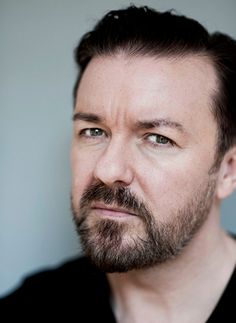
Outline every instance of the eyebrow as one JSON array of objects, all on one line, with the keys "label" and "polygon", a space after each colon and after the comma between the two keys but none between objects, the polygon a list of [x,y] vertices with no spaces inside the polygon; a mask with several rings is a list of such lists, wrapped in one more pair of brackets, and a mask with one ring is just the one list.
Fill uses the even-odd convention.
[{"label": "eyebrow", "polygon": [[78,112],[79,113],[75,113],[72,118],[73,121],[79,120],[84,121],[95,123],[100,123],[104,120],[101,117],[95,114],[90,113],[86,113]]},{"label": "eyebrow", "polygon": [[135,128],[142,130],[144,129],[145,130],[153,128],[157,128],[164,127],[173,128],[183,133],[186,132],[182,124],[178,123],[180,122],[173,121],[167,118],[168,119],[159,119],[149,120],[139,121],[135,124]]},{"label": "eyebrow", "polygon": [[[163,127],[172,128],[177,130],[180,132],[184,133],[186,132],[182,124],[178,123],[180,122],[173,121],[169,119],[165,119],[161,118],[161,119],[146,120],[142,121],[137,121],[135,124],[134,128],[138,130],[144,130]],[[101,123],[105,120],[103,118],[95,114],[91,113],[86,113],[78,112],[73,115],[72,120],[74,121],[79,120],[94,123]]]}]

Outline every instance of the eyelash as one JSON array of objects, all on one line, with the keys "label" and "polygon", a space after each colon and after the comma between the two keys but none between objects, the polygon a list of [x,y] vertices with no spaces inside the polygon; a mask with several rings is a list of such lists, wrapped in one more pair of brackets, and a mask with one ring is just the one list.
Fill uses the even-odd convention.
[{"label": "eyelash", "polygon": [[[173,146],[175,145],[174,141],[165,136],[159,134],[153,133],[146,133],[143,138],[151,145],[155,147]],[[82,129],[79,133],[79,137],[83,137],[90,140],[90,139],[93,140],[98,138],[96,137],[100,137],[102,136],[98,136],[86,135],[86,131],[93,131],[97,130],[102,132],[105,137],[107,137],[107,135],[104,130],[103,130],[99,128],[84,128],[86,129]],[[149,140],[146,139],[151,137],[152,136],[161,139],[163,139],[167,141],[167,143],[157,143],[153,141]]]}]

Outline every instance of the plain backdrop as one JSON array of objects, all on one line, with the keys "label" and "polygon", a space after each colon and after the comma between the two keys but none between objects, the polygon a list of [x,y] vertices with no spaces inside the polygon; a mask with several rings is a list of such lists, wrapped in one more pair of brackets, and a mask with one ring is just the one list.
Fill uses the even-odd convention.
[{"label": "plain backdrop", "polygon": [[[76,74],[73,58],[73,50],[83,33],[91,29],[97,20],[108,11],[129,5],[130,1],[106,0],[92,1],[66,0],[0,0],[0,295],[6,294],[17,286],[25,275],[45,268],[55,266],[68,259],[77,255],[80,251],[70,212],[70,163],[69,156],[70,146],[72,106],[72,89]],[[150,1],[132,1],[137,5],[148,5],[159,10],[174,9],[199,20],[211,31],[220,30],[236,38],[236,0],[161,0]],[[222,223],[228,230],[236,232],[235,205],[235,193],[222,206]]]}]

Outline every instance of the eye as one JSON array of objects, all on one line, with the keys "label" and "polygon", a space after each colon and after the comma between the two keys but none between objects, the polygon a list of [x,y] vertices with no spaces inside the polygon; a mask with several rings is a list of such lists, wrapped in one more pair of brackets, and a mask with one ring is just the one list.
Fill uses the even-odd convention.
[{"label": "eye", "polygon": [[164,136],[157,134],[148,134],[145,138],[149,143],[155,146],[173,146],[174,144],[174,142],[170,139]]},{"label": "eye", "polygon": [[98,128],[87,128],[85,129],[84,129],[79,132],[79,136],[81,137],[85,137],[89,138],[94,137],[100,137],[105,136],[105,132],[102,129]]}]

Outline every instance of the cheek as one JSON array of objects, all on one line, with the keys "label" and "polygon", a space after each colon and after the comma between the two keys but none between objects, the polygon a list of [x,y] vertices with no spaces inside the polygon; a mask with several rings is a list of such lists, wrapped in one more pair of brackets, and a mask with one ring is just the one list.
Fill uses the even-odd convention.
[{"label": "cheek", "polygon": [[193,163],[182,160],[181,163],[177,163],[166,162],[162,167],[161,163],[156,163],[155,167],[152,167],[152,171],[150,171],[150,167],[145,169],[139,170],[139,174],[143,174],[139,178],[139,185],[142,191],[140,192],[143,199],[154,212],[159,210],[164,217],[170,209],[176,210],[186,204],[189,200],[193,198],[194,194],[198,191],[200,186],[205,183],[207,171],[193,167]]},{"label": "cheek", "polygon": [[84,154],[80,152],[76,149],[72,147],[71,158],[72,182],[72,194],[74,203],[77,205],[84,191],[92,180],[92,176],[94,167],[94,159],[90,157],[88,157]]},{"label": "cheek", "polygon": [[181,177],[181,176],[171,172],[159,173],[161,172],[153,172],[151,177],[149,174],[149,179],[147,182],[147,176],[145,176],[144,193],[146,196],[145,200],[150,201],[150,207],[160,210],[164,211],[171,207],[177,206],[181,201],[185,192],[183,192],[183,187],[186,187],[185,179]]}]

